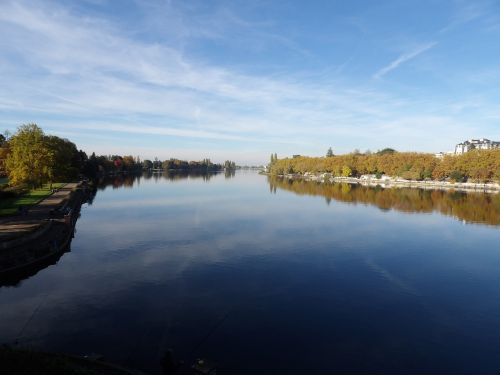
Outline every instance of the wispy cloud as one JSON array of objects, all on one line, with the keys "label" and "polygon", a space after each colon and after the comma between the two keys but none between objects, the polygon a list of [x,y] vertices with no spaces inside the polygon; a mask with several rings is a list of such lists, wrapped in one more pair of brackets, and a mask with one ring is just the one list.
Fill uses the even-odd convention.
[{"label": "wispy cloud", "polygon": [[[385,95],[369,90],[359,90],[325,86],[290,78],[286,79],[259,75],[248,75],[227,68],[192,61],[179,50],[167,46],[124,38],[112,25],[100,20],[87,19],[83,22],[62,8],[51,11],[22,2],[5,2],[1,8],[0,20],[9,25],[5,30],[11,42],[4,51],[12,49],[24,60],[10,63],[14,79],[6,80],[6,90],[0,93],[0,107],[4,110],[17,110],[29,111],[42,115],[79,117],[76,121],[66,122],[65,127],[78,126],[94,130],[124,131],[142,134],[242,141],[255,140],[266,142],[297,144],[308,133],[331,131],[342,128],[342,124],[355,118],[384,116],[385,112],[380,109],[379,103],[388,101]],[[24,70],[38,70],[43,73],[37,77],[24,76]],[[99,128],[97,117],[116,117]],[[145,125],[140,116],[156,117],[151,120],[156,127]],[[122,124],[124,118],[129,124],[125,129]],[[12,105],[12,97],[17,98],[16,106]],[[330,127],[333,122],[337,123],[336,129]],[[87,117],[87,126],[81,119]]]},{"label": "wispy cloud", "polygon": [[[324,59],[322,48],[304,42],[304,34],[295,40],[285,33],[270,20],[240,14],[229,2],[221,7],[203,6],[201,12],[193,2],[136,1],[141,10],[133,13],[133,29],[121,19],[99,11],[85,12],[84,6],[69,6],[64,2],[37,0],[2,0],[0,10],[0,126],[13,130],[22,122],[34,121],[57,134],[75,134],[74,143],[85,145],[90,152],[111,147],[128,152],[125,146],[133,146],[145,156],[149,147],[159,157],[177,156],[171,153],[187,149],[193,159],[213,154],[229,155],[238,161],[253,163],[267,160],[268,151],[283,154],[323,154],[331,144],[338,153],[359,148],[384,147],[390,138],[391,145],[404,144],[404,135],[417,133],[421,127],[409,129],[414,123],[429,121],[430,105],[417,105],[421,100],[405,93],[384,89],[384,82],[373,82],[366,77],[380,78],[435,46],[436,42],[428,43],[402,55],[372,76],[376,69],[370,61],[361,67],[359,54],[350,48],[342,53],[335,48],[327,56],[339,55],[335,62],[308,69],[303,63]],[[442,142],[455,129],[464,129],[463,112],[457,120],[441,106],[432,122],[433,132],[422,131],[421,142],[412,147],[423,150],[431,146],[423,139],[431,133]],[[259,53],[273,55],[273,59],[256,59],[258,68],[253,67],[253,53],[260,48]],[[283,49],[299,60],[296,65],[283,62]],[[233,53],[248,59],[248,63],[230,62]],[[256,156],[255,150],[263,152],[260,161]],[[164,155],[159,153],[159,147],[165,147]],[[115,135],[119,142],[111,142]],[[355,71],[356,77],[348,77]]]},{"label": "wispy cloud", "polygon": [[489,15],[494,14],[493,10],[491,6],[493,2],[487,1],[464,2],[462,1],[454,1],[455,7],[453,14],[449,23],[443,28],[438,32],[442,33],[446,33],[451,31],[465,24],[472,22]]},{"label": "wispy cloud", "polygon": [[413,50],[409,52],[403,54],[386,66],[376,72],[373,76],[374,79],[380,79],[385,75],[393,70],[397,69],[400,65],[411,60],[415,58],[426,51],[434,47],[438,42],[432,42],[420,46]]}]

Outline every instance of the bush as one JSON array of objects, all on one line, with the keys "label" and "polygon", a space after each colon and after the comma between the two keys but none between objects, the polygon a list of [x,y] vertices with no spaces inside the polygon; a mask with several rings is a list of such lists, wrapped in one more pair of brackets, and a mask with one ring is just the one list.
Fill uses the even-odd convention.
[{"label": "bush", "polygon": [[352,174],[352,169],[348,166],[343,166],[342,171],[342,176],[345,177],[350,177]]},{"label": "bush", "polygon": [[408,180],[422,180],[421,175],[419,172],[415,171],[406,171],[402,173],[401,172],[401,177]]},{"label": "bush", "polygon": [[465,181],[465,177],[463,173],[455,170],[450,173],[450,179],[455,182],[463,182]]}]

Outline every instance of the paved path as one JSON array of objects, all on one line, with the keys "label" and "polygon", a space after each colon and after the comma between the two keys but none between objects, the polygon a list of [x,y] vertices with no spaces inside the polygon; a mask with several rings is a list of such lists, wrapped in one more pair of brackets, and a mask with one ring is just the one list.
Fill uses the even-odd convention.
[{"label": "paved path", "polygon": [[20,215],[1,217],[0,220],[0,241],[5,241],[28,233],[39,227],[43,220],[50,217],[50,211],[59,207],[69,196],[72,190],[74,190],[78,185],[78,183],[68,183],[56,192],[47,197],[37,204],[29,208],[26,215]]}]

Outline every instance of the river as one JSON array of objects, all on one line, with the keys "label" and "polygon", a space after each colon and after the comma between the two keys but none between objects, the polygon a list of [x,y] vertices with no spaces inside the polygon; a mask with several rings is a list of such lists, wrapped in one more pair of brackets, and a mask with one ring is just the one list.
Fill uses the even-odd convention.
[{"label": "river", "polygon": [[21,346],[80,355],[97,353],[116,363],[153,374],[160,373],[160,359],[167,349],[173,349],[175,358],[190,364],[198,357],[217,362],[220,374],[258,374],[447,373],[494,374],[500,366],[500,194],[469,193],[360,187],[351,185],[279,180],[248,171],[239,171],[232,175],[217,174],[205,176],[155,175],[103,181],[92,201],[82,207],[71,249],[56,262],[17,284],[0,287],[0,343],[17,343]]}]

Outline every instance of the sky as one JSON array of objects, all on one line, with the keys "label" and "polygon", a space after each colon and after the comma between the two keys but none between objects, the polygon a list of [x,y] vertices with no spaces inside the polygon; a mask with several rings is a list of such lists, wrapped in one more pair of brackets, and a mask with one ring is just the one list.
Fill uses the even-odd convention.
[{"label": "sky", "polygon": [[322,156],[330,146],[337,155],[357,149],[374,151],[387,147],[403,151],[439,152],[453,150],[455,144],[466,139],[483,137],[500,141],[500,1],[422,0],[281,1],[199,0],[82,0],[78,1],[26,0],[0,0],[0,131],[15,132],[17,127],[26,123],[37,123],[45,132],[69,139],[88,153],[129,155],[165,159],[173,157],[192,160],[207,158],[218,162],[229,159],[241,164],[263,164],[272,152],[283,158],[294,154]]}]

